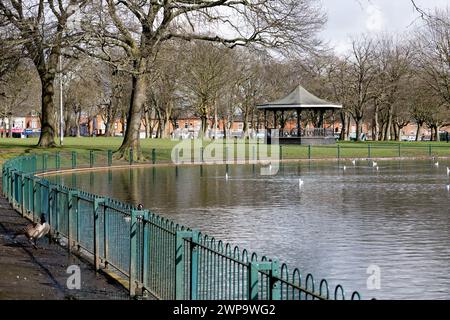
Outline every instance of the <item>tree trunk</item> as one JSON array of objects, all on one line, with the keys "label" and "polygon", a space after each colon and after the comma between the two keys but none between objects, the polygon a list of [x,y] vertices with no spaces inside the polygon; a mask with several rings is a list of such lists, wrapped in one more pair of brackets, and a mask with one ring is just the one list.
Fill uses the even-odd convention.
[{"label": "tree trunk", "polygon": [[340,116],[342,127],[339,140],[343,141],[347,140],[348,131],[347,130],[347,119],[346,115],[342,112],[341,111]]},{"label": "tree trunk", "polygon": [[151,132],[151,125],[150,118],[148,110],[146,110],[144,114],[145,122],[146,123],[145,130],[145,136],[147,139],[152,137]]},{"label": "tree trunk", "polygon": [[213,127],[214,133],[214,139],[217,139],[218,125],[218,117],[217,102],[214,102],[214,123]]},{"label": "tree trunk", "polygon": [[415,141],[418,141],[419,139],[420,129],[422,125],[422,124],[417,123],[417,126],[416,137]]},{"label": "tree trunk", "polygon": [[200,117],[201,119],[201,129],[199,133],[200,136],[201,134],[201,137],[205,137],[208,124],[207,121],[207,115],[203,113]]},{"label": "tree trunk", "polygon": [[170,118],[166,113],[166,115],[163,119],[163,128],[161,138],[170,138]]},{"label": "tree trunk", "polygon": [[56,112],[53,101],[54,91],[54,81],[55,75],[49,72],[45,72],[40,75],[42,90],[42,95],[41,99],[42,107],[40,120],[41,122],[41,132],[39,141],[37,146],[47,148],[56,146],[55,139],[57,118],[56,120]]},{"label": "tree trunk", "polygon": [[363,125],[362,121],[362,117],[358,117],[355,119],[356,125],[356,141],[361,141],[362,125]]},{"label": "tree trunk", "polygon": [[243,131],[244,139],[248,138],[249,137],[248,132],[248,113],[247,108],[245,112],[244,111],[243,124]]},{"label": "tree trunk", "polygon": [[374,119],[374,123],[373,138],[371,138],[375,141],[378,141],[379,139],[380,128],[379,119],[379,106],[377,103],[375,107]]},{"label": "tree trunk", "polygon": [[140,133],[142,109],[145,102],[146,97],[145,93],[148,85],[148,80],[145,74],[146,68],[146,62],[144,58],[140,58],[138,69],[140,71],[138,75],[133,75],[132,95],[127,118],[127,124],[123,143],[117,151],[119,158],[124,158],[124,156],[129,154],[130,149],[133,149],[133,158],[138,160],[141,158],[140,141]]},{"label": "tree trunk", "polygon": [[385,135],[384,140],[387,141],[391,140],[391,133],[393,113],[392,107],[391,105],[388,109],[388,117],[385,130]]},{"label": "tree trunk", "polygon": [[113,124],[111,120],[112,119],[107,119],[107,121],[105,123],[105,134],[104,132],[105,137],[109,137],[113,136],[113,129],[112,131]]}]

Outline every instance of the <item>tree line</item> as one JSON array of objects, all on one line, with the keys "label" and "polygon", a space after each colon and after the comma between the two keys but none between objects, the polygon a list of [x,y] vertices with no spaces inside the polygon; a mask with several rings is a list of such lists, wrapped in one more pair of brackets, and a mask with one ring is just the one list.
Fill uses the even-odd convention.
[{"label": "tree line", "polygon": [[[317,37],[327,18],[316,0],[263,0],[247,1],[225,0],[218,1],[94,0],[0,0],[0,118],[10,117],[27,106],[38,109],[41,123],[39,146],[46,147],[54,146],[58,128],[58,80],[63,81],[65,134],[80,134],[79,121],[82,113],[91,118],[101,114],[106,126],[105,135],[112,135],[115,119],[121,119],[126,128],[122,145],[116,154],[121,157],[132,147],[140,157],[139,130],[143,121],[148,136],[157,131],[157,137],[168,137],[170,124],[174,125],[179,117],[188,114],[201,118],[201,134],[205,134],[208,127],[215,128],[221,120],[229,130],[237,115],[243,120],[245,135],[263,121],[256,109],[256,104],[278,98],[299,83],[321,97],[343,105],[342,111],[327,118],[337,117],[342,124],[341,139],[348,139],[350,121],[355,121],[359,139],[363,123],[370,123],[374,140],[395,140],[400,138],[401,129],[411,122],[427,126],[433,131],[433,139],[439,139],[438,130],[449,123],[450,98],[449,9],[424,14],[421,23],[410,34],[398,36],[382,35],[356,35],[347,53],[338,56]],[[316,123],[319,116],[312,113],[303,115],[304,121]]]}]

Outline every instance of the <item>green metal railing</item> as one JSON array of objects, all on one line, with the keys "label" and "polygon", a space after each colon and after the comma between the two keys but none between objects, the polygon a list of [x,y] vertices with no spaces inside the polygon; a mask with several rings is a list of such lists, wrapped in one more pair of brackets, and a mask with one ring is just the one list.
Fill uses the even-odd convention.
[{"label": "green metal railing", "polygon": [[[51,227],[51,236],[59,238],[61,243],[71,252],[78,252],[88,257],[96,269],[114,273],[127,281],[130,295],[135,296],[141,288],[160,299],[180,299],[203,300],[219,299],[240,300],[273,300],[361,299],[359,292],[354,292],[347,296],[340,284],[331,291],[326,280],[316,281],[310,273],[304,277],[298,269],[291,269],[275,260],[252,253],[185,227],[146,210],[137,210],[134,206],[112,199],[95,195],[50,182],[43,177],[34,175],[55,170],[94,166],[101,155],[89,152],[89,159],[80,160],[75,152],[53,155],[47,154],[23,156],[6,161],[2,169],[2,193],[15,208],[32,221],[37,221],[41,214],[45,215]],[[112,165],[111,153],[107,152],[99,165]],[[156,158],[153,151],[152,162]]]}]

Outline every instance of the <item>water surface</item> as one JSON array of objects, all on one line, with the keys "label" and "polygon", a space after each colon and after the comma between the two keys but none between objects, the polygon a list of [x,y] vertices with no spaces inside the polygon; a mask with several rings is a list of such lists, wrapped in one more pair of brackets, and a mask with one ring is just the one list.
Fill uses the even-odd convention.
[{"label": "water surface", "polygon": [[[70,187],[74,185],[83,190],[112,197],[135,204],[143,203],[146,208],[187,226],[269,257],[275,258],[301,270],[303,274],[312,273],[316,279],[325,278],[333,284],[341,283],[347,291],[358,290],[364,298],[393,299],[450,299],[450,194],[445,187],[450,180],[446,173],[446,166],[450,166],[450,162],[441,161],[438,168],[430,161],[380,161],[378,171],[367,161],[359,161],[354,167],[351,162],[286,163],[275,176],[260,176],[259,168],[248,165],[230,166],[227,180],[224,166],[139,168],[63,175],[57,178]],[[378,265],[381,271],[381,289],[367,290],[367,268],[371,265]],[[305,181],[300,189],[299,179]]]}]

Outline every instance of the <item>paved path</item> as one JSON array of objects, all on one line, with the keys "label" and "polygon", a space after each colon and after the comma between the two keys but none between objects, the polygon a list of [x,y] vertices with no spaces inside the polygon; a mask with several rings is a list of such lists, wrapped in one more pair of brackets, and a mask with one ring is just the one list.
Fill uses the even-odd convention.
[{"label": "paved path", "polygon": [[[0,299],[82,299],[128,299],[128,293],[122,286],[110,281],[104,276],[95,272],[90,264],[72,255],[68,255],[65,249],[56,244],[49,244],[47,238],[38,241],[39,250],[34,249],[23,236],[12,239],[14,232],[29,223],[28,219],[23,218],[15,211],[11,207],[7,201],[0,194]],[[67,280],[70,275],[66,272],[69,265],[79,265],[81,272],[81,290],[69,290],[66,285]]]}]

